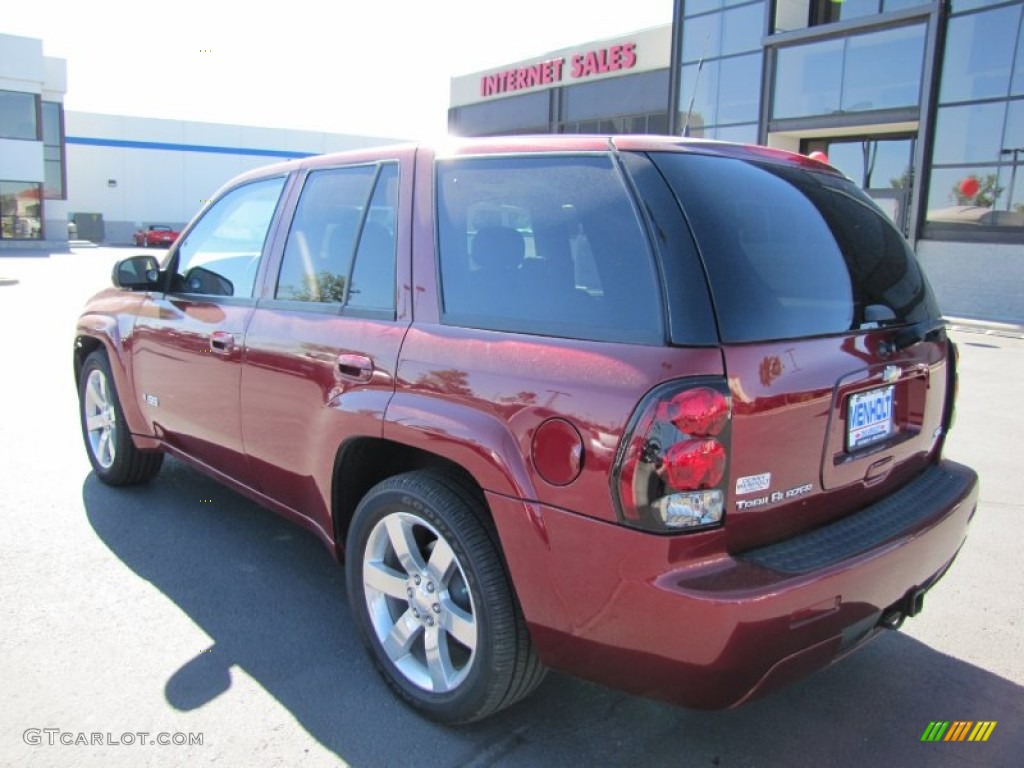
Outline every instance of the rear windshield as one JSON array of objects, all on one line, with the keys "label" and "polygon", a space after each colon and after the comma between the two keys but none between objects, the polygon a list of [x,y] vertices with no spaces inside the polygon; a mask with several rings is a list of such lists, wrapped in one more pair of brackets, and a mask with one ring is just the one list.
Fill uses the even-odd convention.
[{"label": "rear windshield", "polygon": [[832,174],[716,156],[662,153],[651,155],[675,193],[689,221],[708,274],[723,342],[759,341],[841,333],[887,325],[915,323],[939,317],[934,297],[909,245],[880,210],[853,182]]}]

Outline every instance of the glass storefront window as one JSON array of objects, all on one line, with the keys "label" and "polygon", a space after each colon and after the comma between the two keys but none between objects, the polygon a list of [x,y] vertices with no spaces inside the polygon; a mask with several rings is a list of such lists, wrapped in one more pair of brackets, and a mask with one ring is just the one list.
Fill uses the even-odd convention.
[{"label": "glass storefront window", "polygon": [[883,0],[882,8],[883,12],[890,12],[927,4],[929,0]]},{"label": "glass storefront window", "polygon": [[719,89],[717,122],[721,124],[757,121],[761,91],[761,53],[720,60],[720,82],[726,86]]},{"label": "glass storefront window", "polygon": [[1020,4],[953,18],[949,20],[939,101],[945,103],[1006,96],[1009,89],[1012,62],[1016,46],[1021,10]]},{"label": "glass storefront window", "polygon": [[773,114],[774,118],[783,118],[835,113],[839,108],[842,78],[843,41],[838,39],[779,49],[777,54]]},{"label": "glass storefront window", "polygon": [[[682,60],[687,63],[681,68],[679,98],[679,127],[685,135],[696,137],[713,137],[719,125],[757,122],[760,104],[762,48],[761,42],[765,29],[765,4],[763,0],[741,4],[713,1],[706,3],[686,3],[684,9],[687,16],[683,24],[683,41]],[[718,11],[691,17],[696,8]]]},{"label": "glass storefront window", "polygon": [[683,26],[682,61],[687,62],[719,56],[721,32],[721,13],[703,16],[685,19]]},{"label": "glass storefront window", "polygon": [[828,140],[825,149],[830,164],[838,168],[865,190],[900,188],[906,186],[910,171],[913,141],[909,138],[869,138],[860,140],[838,139]]},{"label": "glass storefront window", "polygon": [[42,239],[42,185],[34,182],[0,181],[0,239]]},{"label": "glass storefront window", "polygon": [[843,0],[843,3],[834,3],[838,6],[839,20],[845,20],[862,17],[878,13],[879,11],[879,0]]},{"label": "glass storefront window", "polygon": [[659,71],[602,80],[563,88],[564,119],[572,121],[599,118],[617,114],[626,115],[644,113],[662,109],[668,100],[668,70]]},{"label": "glass storefront window", "polygon": [[[1013,210],[1012,200],[1007,211],[1009,168],[988,165],[963,168],[936,169],[932,171],[927,216],[929,222],[944,225],[989,226],[1022,225],[1019,212]],[[1019,203],[1023,190],[1014,190],[1014,199]],[[1018,172],[1018,181],[1024,184],[1024,174]]]},{"label": "glass storefront window", "polygon": [[531,131],[546,132],[550,131],[549,94],[546,90],[515,96],[496,99],[492,101],[454,109],[451,129],[456,135],[473,136],[482,136]]},{"label": "glass storefront window", "polygon": [[684,9],[684,13],[687,17],[745,3],[749,0],[686,0]]},{"label": "glass storefront window", "polygon": [[1006,108],[1006,102],[986,103],[939,108],[937,115],[933,159],[934,164],[957,164],[987,162],[997,162],[1001,145]]},{"label": "glass storefront window", "polygon": [[917,106],[919,102],[926,25],[917,25],[781,48],[777,52],[773,117],[779,119]]},{"label": "glass storefront window", "polygon": [[1018,39],[1011,78],[1010,95],[1024,95],[1024,35],[1020,35]]},{"label": "glass storefront window", "polygon": [[987,5],[991,5],[999,0],[952,0],[952,11],[955,13],[959,13],[965,11],[983,8]]},{"label": "glass storefront window", "polygon": [[755,122],[754,124],[725,126],[715,128],[704,138],[713,138],[717,140],[751,144],[757,143],[758,137],[758,126]]},{"label": "glass storefront window", "polygon": [[681,73],[680,88],[680,108],[682,115],[680,126],[688,121],[690,128],[708,125],[714,125],[717,121],[717,108],[719,69],[719,62],[705,62],[701,68],[696,64],[684,66]]},{"label": "glass storefront window", "polygon": [[[1001,149],[1011,151],[1015,148],[1024,148],[1024,100],[1014,100],[1007,104],[1006,126]],[[1008,159],[1008,155],[1003,155],[1004,159]]]},{"label": "glass storefront window", "polygon": [[761,45],[761,40],[764,34],[764,2],[725,11],[722,15],[723,21],[721,55],[725,56],[760,49]]},{"label": "glass storefront window", "polygon": [[759,49],[764,25],[764,2],[759,2],[715,13],[686,19],[683,25],[683,37],[682,60],[687,62],[720,57]]},{"label": "glass storefront window", "polygon": [[1024,34],[1021,29],[1023,3],[999,4],[969,0],[953,0],[954,15],[948,23],[930,174],[926,217],[932,236],[961,237],[972,231],[1024,230],[1024,99],[1012,97],[1024,95]]},{"label": "glass storefront window", "polygon": [[61,137],[62,107],[60,103],[43,101],[42,106],[42,128],[44,147],[44,181],[44,194],[47,199],[65,199],[64,180],[64,161],[62,141]]},{"label": "glass storefront window", "polygon": [[775,19],[773,29],[776,33],[786,32],[860,18],[864,18],[881,13],[892,12],[927,4],[931,0],[776,0]]},{"label": "glass storefront window", "polygon": [[855,36],[848,39],[844,64],[841,109],[848,112],[902,107],[919,104],[922,65],[924,59],[925,25],[917,25],[886,30],[872,34]]},{"label": "glass storefront window", "polygon": [[37,117],[37,108],[36,103],[38,98],[35,94],[10,91],[0,91],[0,138],[32,140],[38,140]]}]

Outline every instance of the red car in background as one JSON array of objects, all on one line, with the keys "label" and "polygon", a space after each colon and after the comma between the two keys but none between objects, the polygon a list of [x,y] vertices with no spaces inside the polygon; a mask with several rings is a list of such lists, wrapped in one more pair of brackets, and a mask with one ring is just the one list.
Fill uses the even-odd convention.
[{"label": "red car in background", "polygon": [[180,233],[169,225],[153,224],[147,228],[137,230],[134,235],[134,242],[136,246],[151,247],[168,247],[174,243]]}]

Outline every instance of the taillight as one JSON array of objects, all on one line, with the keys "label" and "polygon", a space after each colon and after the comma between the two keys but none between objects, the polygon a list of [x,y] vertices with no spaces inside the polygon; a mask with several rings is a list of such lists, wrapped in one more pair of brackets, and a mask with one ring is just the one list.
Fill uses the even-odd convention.
[{"label": "taillight", "polygon": [[634,413],[617,455],[612,477],[613,489],[622,521],[631,525],[661,532],[698,530],[720,525],[723,517],[728,461],[731,409],[727,385],[721,379],[703,380],[679,381],[660,386],[647,395]]}]

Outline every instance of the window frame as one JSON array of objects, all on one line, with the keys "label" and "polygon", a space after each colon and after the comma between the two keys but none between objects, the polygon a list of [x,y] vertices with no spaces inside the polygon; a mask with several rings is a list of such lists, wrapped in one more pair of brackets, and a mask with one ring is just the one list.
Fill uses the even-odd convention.
[{"label": "window frame", "polygon": [[[399,249],[400,229],[402,225],[401,209],[402,161],[396,156],[343,163],[306,167],[295,173],[286,195],[287,203],[279,213],[280,220],[276,224],[276,234],[272,251],[274,257],[267,266],[264,278],[264,294],[259,297],[258,306],[281,311],[299,312],[377,320],[394,321],[398,318],[398,271],[400,266]],[[276,296],[278,282],[283,267],[288,240],[302,197],[302,193],[311,174],[361,167],[376,167],[376,172],[369,191],[367,203],[372,203],[385,165],[395,167],[396,188],[394,245],[395,270],[394,274],[395,308],[383,309],[352,306],[348,303],[306,301],[294,299],[283,299]],[[368,207],[360,220],[347,282],[351,277],[358,255],[364,226],[369,213]],[[346,285],[346,299],[349,292]]]},{"label": "window frame", "polygon": [[[173,249],[169,251],[161,269],[163,276],[163,292],[165,296],[179,296],[185,299],[239,306],[255,305],[260,298],[270,256],[274,252],[280,223],[294,180],[294,175],[286,171],[262,176],[246,178],[238,183],[220,191],[183,230]],[[247,186],[281,178],[282,183],[258,259],[258,263],[250,296],[228,296],[173,290],[173,284],[181,259],[181,250],[190,235],[200,224],[227,196]]]}]

